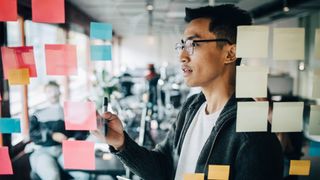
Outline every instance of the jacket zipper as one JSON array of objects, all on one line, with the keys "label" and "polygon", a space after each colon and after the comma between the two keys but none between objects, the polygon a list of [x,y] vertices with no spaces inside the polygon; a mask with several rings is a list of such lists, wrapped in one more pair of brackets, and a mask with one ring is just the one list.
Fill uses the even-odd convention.
[{"label": "jacket zipper", "polygon": [[210,151],[205,164],[204,168],[202,172],[204,173],[209,161],[211,155],[213,150],[213,148],[215,144],[215,142],[220,132],[223,127],[229,120],[229,118],[227,121],[226,119],[218,130],[216,135],[211,146]]}]

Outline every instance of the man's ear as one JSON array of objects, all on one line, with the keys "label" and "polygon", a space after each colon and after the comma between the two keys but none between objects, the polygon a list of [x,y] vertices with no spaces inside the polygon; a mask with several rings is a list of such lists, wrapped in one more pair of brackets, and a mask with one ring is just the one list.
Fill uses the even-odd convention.
[{"label": "man's ear", "polygon": [[236,61],[237,60],[236,53],[236,45],[235,44],[227,46],[227,55],[225,61],[226,64],[232,63]]}]

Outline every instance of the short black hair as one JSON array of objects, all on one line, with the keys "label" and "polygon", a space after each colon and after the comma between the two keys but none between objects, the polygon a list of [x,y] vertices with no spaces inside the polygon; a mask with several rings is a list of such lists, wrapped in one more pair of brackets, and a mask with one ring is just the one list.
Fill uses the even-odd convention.
[{"label": "short black hair", "polygon": [[[235,44],[236,42],[237,30],[237,26],[242,25],[252,25],[252,19],[250,15],[247,11],[241,9],[231,4],[224,4],[226,5],[214,6],[207,6],[193,9],[189,8],[186,8],[186,12],[185,21],[190,22],[195,19],[200,18],[210,18],[211,20],[209,27],[209,31],[215,34],[219,38],[223,38],[228,39],[231,43]],[[226,43],[224,42],[219,42],[217,47],[222,48]],[[239,57],[236,62],[236,65],[240,65],[241,60]]]},{"label": "short black hair", "polygon": [[50,81],[45,85],[45,89],[46,88],[50,86],[53,86],[58,88],[59,90],[60,86],[56,81]]}]

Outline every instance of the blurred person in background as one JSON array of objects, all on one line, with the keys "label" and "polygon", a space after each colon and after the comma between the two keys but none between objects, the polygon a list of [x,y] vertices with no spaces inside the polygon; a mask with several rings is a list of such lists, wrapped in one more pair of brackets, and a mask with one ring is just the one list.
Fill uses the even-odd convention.
[{"label": "blurred person in background", "polygon": [[[85,139],[89,133],[82,131],[66,131],[65,128],[64,117],[64,113],[63,108],[60,103],[60,86],[55,81],[51,81],[45,85],[44,89],[47,99],[48,106],[46,108],[38,110],[31,116],[30,123],[30,140],[34,143],[32,155],[31,153],[30,158],[30,163],[32,171],[31,176],[32,179],[36,179],[38,178],[48,180],[57,180],[61,179],[63,170],[62,141],[69,139]],[[75,177],[80,177],[86,179],[89,177],[88,174],[80,172],[72,172],[71,175]]]},{"label": "blurred person in background", "polygon": [[156,72],[154,65],[155,64],[148,64],[148,71],[146,76],[145,77],[146,81],[147,79],[148,87],[148,102],[152,103],[152,105],[156,105],[157,104],[158,92],[157,88],[158,80],[160,79],[160,75]]}]

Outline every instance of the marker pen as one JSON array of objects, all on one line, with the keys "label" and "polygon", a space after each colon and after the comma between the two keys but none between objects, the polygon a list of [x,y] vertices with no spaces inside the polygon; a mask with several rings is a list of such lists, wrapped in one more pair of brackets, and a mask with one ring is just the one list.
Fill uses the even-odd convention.
[{"label": "marker pen", "polygon": [[[108,99],[109,98],[105,97],[104,98],[102,109],[102,113],[108,112]],[[104,131],[105,137],[107,135],[108,129],[108,122],[107,121],[109,120],[104,119],[103,126],[104,124]]]}]

